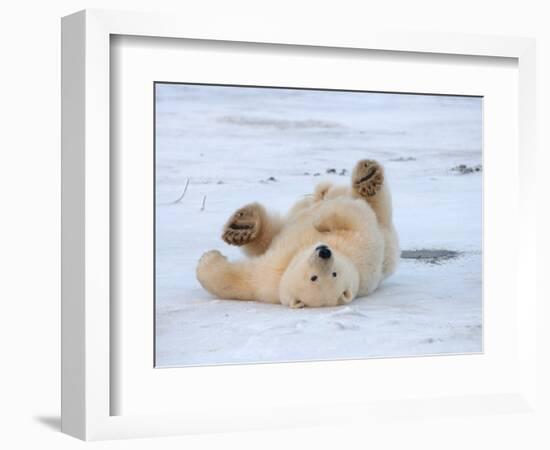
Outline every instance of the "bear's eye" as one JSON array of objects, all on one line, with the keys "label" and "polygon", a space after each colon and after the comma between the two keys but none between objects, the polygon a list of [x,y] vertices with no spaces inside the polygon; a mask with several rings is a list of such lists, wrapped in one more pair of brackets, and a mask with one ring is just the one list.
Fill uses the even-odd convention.
[{"label": "bear's eye", "polygon": [[314,282],[318,279],[317,275],[313,275],[311,278],[311,281]]},{"label": "bear's eye", "polygon": [[332,274],[333,277],[336,277],[337,275],[336,271],[335,273],[334,271]]}]

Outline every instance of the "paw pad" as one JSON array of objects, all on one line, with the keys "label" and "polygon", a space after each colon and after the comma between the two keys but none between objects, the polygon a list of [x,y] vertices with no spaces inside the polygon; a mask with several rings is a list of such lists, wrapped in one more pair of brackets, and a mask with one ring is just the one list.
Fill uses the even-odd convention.
[{"label": "paw pad", "polygon": [[260,229],[261,218],[259,208],[257,205],[249,205],[237,210],[231,217],[225,226],[223,231],[222,238],[225,242],[231,245],[241,246],[251,242],[257,237]]},{"label": "paw pad", "polygon": [[363,197],[370,197],[375,195],[382,187],[384,180],[384,175],[382,166],[373,160],[363,160],[358,163],[355,168],[352,177],[352,184],[354,189]]}]

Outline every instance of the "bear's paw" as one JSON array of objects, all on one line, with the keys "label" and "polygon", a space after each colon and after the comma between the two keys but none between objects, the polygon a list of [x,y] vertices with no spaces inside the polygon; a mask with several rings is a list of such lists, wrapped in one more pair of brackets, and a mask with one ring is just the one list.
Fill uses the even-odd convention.
[{"label": "bear's paw", "polygon": [[384,174],[382,166],[377,162],[373,160],[363,160],[358,162],[353,172],[352,179],[352,185],[356,192],[363,197],[372,197],[381,189],[384,181]]},{"label": "bear's paw", "polygon": [[231,217],[225,225],[222,235],[222,239],[227,243],[231,245],[241,246],[249,243],[256,239],[260,231],[261,226],[262,208],[259,204],[253,203],[237,210]]}]

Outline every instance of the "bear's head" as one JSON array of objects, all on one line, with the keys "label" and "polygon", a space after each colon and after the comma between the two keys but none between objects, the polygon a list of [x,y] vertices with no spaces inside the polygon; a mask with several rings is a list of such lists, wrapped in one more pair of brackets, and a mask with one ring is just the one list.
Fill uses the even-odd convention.
[{"label": "bear's head", "polygon": [[350,303],[357,294],[359,283],[359,273],[352,261],[343,254],[322,243],[319,243],[311,247],[307,248],[296,254],[286,269],[281,279],[279,290],[280,299],[282,304],[294,308],[307,307],[335,306]]}]

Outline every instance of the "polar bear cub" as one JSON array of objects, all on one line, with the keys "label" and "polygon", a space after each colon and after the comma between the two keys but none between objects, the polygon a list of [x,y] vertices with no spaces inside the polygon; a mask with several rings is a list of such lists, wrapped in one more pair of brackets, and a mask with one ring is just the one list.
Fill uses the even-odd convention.
[{"label": "polar bear cub", "polygon": [[351,177],[351,186],[335,186],[328,182],[317,184],[313,194],[302,199],[294,205],[284,219],[269,212],[260,203],[252,203],[237,210],[228,220],[223,231],[222,238],[227,244],[240,246],[248,257],[244,260],[232,262],[216,250],[205,252],[197,265],[197,279],[207,291],[220,298],[278,303],[294,308],[344,305],[356,298],[368,295],[376,289],[382,280],[394,272],[399,258],[398,237],[392,221],[392,207],[390,190],[381,165],[374,160],[362,160],[357,163]]}]

